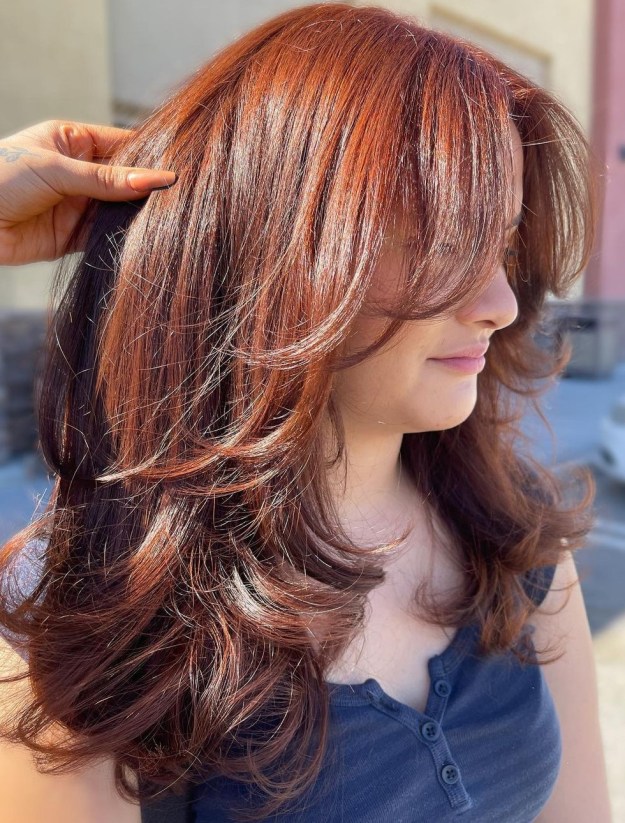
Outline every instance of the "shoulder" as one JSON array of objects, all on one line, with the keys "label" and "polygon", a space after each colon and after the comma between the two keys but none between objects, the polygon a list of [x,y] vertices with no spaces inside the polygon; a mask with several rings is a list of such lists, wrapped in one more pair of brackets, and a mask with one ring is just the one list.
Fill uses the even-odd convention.
[{"label": "shoulder", "polygon": [[559,563],[537,569],[529,584],[530,593],[537,607],[532,616],[532,622],[535,628],[533,640],[537,649],[557,649],[558,654],[570,655],[571,643],[583,646],[586,657],[592,653],[592,639],[582,591],[574,557],[571,551],[565,551]]},{"label": "shoulder", "polygon": [[586,611],[575,560],[572,551],[565,551],[558,563],[538,568],[527,574],[525,585],[535,604],[539,607],[533,616],[537,635],[546,639],[555,635],[566,637],[573,622],[579,631],[590,636]]},{"label": "shoulder", "polygon": [[533,643],[538,652],[545,651],[551,661],[544,664],[542,671],[554,701],[561,728],[563,753],[561,770],[553,794],[539,819],[543,823],[564,820],[576,823],[592,819],[610,821],[610,816],[606,774],[599,720],[598,691],[592,639],[584,599],[574,558],[570,551],[565,553],[553,571],[551,585],[540,607],[532,616],[534,626]]}]

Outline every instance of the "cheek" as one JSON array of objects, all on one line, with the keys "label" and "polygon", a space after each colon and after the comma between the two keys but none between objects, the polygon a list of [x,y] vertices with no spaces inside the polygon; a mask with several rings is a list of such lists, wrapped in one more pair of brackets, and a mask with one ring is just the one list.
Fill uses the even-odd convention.
[{"label": "cheek", "polygon": [[368,358],[363,362],[337,373],[335,380],[335,394],[338,400],[345,406],[353,409],[357,408],[361,410],[377,405],[379,396],[388,392],[388,368],[384,354]]},{"label": "cheek", "polygon": [[[345,402],[363,408],[389,409],[401,405],[403,398],[414,397],[420,382],[425,375],[424,364],[429,352],[422,335],[416,335],[407,329],[399,332],[384,348],[357,365],[345,370],[337,375],[335,385],[338,397]],[[383,332],[384,325],[381,321],[362,321],[350,339],[349,352],[357,351],[375,340]]]},{"label": "cheek", "polygon": [[[382,422],[398,431],[411,432],[445,429],[459,424],[472,412],[476,399],[477,388],[475,379],[453,374],[427,360],[449,349],[457,335],[456,328],[450,328],[448,321],[441,320],[436,322],[408,323],[382,351],[370,356],[364,361],[337,374],[335,380],[335,395],[342,408],[355,419],[375,425]],[[350,353],[370,343],[381,333],[383,326],[377,319],[368,319],[359,322],[350,339]]]}]

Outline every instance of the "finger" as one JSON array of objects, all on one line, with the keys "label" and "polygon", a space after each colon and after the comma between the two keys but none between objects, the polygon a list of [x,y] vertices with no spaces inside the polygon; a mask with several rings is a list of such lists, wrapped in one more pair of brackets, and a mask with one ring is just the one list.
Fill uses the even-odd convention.
[{"label": "finger", "polygon": [[118,166],[93,163],[70,159],[63,159],[49,181],[55,190],[64,195],[80,195],[102,200],[112,201],[128,199],[137,199],[159,189],[168,188],[176,182],[177,176],[173,171]]},{"label": "finger", "polygon": [[127,130],[111,126],[103,126],[73,122],[52,121],[44,124],[47,129],[52,146],[63,155],[70,158],[82,160],[101,160],[111,156],[127,141],[132,132]]},{"label": "finger", "polygon": [[76,129],[78,134],[81,133],[77,130],[83,130],[90,138],[94,148],[93,157],[99,159],[108,157],[116,151],[119,147],[125,143],[132,134],[132,130],[125,129],[112,126],[80,123],[72,124],[72,129]]}]

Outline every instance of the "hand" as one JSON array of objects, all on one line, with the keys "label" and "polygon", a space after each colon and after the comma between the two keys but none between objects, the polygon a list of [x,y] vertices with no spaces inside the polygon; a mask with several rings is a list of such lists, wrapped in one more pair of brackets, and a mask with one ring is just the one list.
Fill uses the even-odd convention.
[{"label": "hand", "polygon": [[64,253],[67,241],[90,198],[113,201],[138,199],[147,196],[153,190],[173,185],[177,176],[171,171],[131,168],[108,165],[106,160],[128,137],[130,132],[119,128],[60,121],[46,121],[0,140],[0,265],[13,265],[55,259]]}]

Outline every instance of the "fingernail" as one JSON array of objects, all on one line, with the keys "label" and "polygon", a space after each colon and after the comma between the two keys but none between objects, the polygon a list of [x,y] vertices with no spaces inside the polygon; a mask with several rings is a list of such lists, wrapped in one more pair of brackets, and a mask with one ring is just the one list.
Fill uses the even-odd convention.
[{"label": "fingernail", "polygon": [[128,174],[127,180],[130,186],[137,192],[143,192],[161,190],[169,188],[177,181],[177,176],[174,172],[168,171],[132,172]]}]

